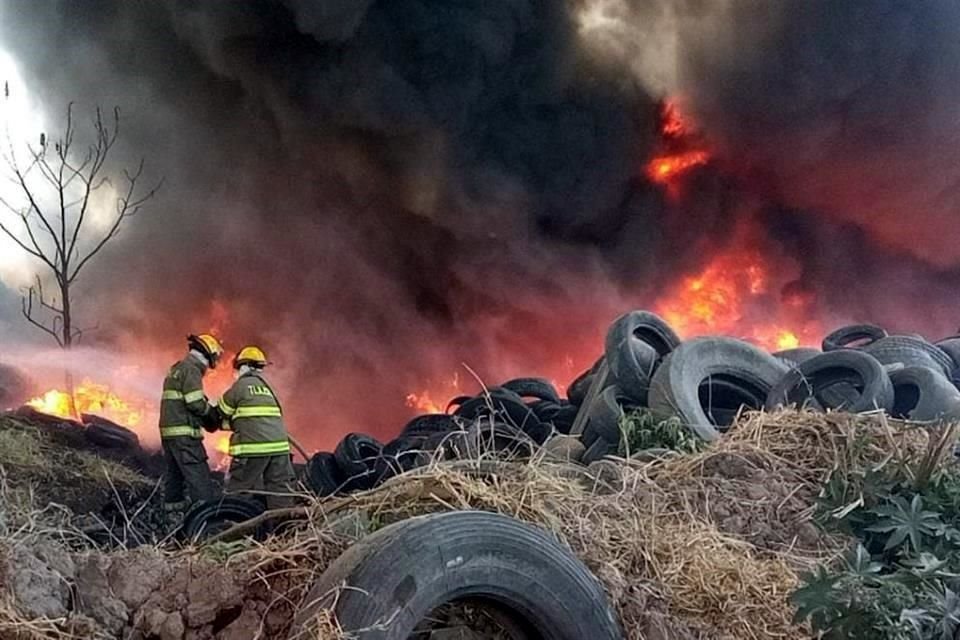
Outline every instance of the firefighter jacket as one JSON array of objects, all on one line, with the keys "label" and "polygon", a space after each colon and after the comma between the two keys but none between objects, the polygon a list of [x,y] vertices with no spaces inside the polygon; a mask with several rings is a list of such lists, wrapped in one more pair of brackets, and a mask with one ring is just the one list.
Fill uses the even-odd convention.
[{"label": "firefighter jacket", "polygon": [[197,439],[203,439],[201,426],[210,414],[211,410],[202,385],[202,379],[205,369],[205,365],[189,354],[185,359],[172,366],[164,380],[159,419],[161,438],[187,437]]},{"label": "firefighter jacket", "polygon": [[290,446],[280,404],[275,394],[259,371],[246,371],[220,399],[218,407],[224,418],[223,428],[232,432],[229,450],[229,454],[234,457],[253,457],[279,455],[289,455]]}]

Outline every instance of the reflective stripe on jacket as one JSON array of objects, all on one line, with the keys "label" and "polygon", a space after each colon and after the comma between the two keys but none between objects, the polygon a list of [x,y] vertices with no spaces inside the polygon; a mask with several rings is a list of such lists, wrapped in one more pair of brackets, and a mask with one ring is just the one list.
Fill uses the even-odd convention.
[{"label": "reflective stripe on jacket", "polygon": [[289,454],[290,446],[280,404],[274,392],[259,371],[248,371],[242,375],[220,399],[218,403],[219,410],[225,418],[224,429],[232,431],[229,454],[234,457],[280,455]]},{"label": "reflective stripe on jacket", "polygon": [[162,439],[181,437],[203,439],[203,434],[201,428],[202,420],[210,410],[207,398],[203,390],[202,383],[205,366],[195,358],[188,355],[185,359],[173,365],[165,378],[161,397],[159,426]]}]

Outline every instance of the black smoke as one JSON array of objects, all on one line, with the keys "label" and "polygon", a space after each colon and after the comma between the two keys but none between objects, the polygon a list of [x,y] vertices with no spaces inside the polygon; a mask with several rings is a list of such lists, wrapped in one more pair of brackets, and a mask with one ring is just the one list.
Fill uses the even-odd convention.
[{"label": "black smoke", "polygon": [[[771,254],[783,254],[804,264],[801,287],[817,292],[824,317],[848,318],[866,310],[884,320],[903,320],[867,295],[836,295],[835,277],[884,259],[905,292],[917,283],[955,282],[950,261],[890,241],[908,203],[942,202],[915,238],[943,258],[956,147],[934,122],[948,114],[955,61],[948,32],[959,24],[947,3],[733,3],[723,15],[698,2],[625,4],[636,39],[666,28],[676,31],[679,43],[678,82],[720,153],[716,165],[691,176],[688,196],[678,205],[643,178],[643,165],[656,148],[658,99],[625,63],[584,42],[576,16],[586,2],[515,0],[289,0],[240,3],[0,0],[0,37],[45,105],[120,105],[123,115],[122,161],[145,156],[153,176],[165,175],[167,189],[88,273],[81,312],[99,319],[102,330],[90,339],[105,345],[179,345],[186,331],[203,330],[217,304],[229,311],[223,330],[232,347],[256,340],[271,350],[297,428],[326,446],[351,429],[387,435],[399,427],[405,395],[471,366],[486,381],[521,373],[575,374],[599,348],[604,324],[627,305],[649,306],[659,290],[724,246],[737,222],[749,219],[766,230]],[[897,185],[927,186],[934,164],[944,188],[927,198],[906,197]],[[865,247],[855,260],[838,248],[849,242]],[[938,315],[929,323],[938,331],[949,321]],[[870,203],[859,198],[873,184]]]}]

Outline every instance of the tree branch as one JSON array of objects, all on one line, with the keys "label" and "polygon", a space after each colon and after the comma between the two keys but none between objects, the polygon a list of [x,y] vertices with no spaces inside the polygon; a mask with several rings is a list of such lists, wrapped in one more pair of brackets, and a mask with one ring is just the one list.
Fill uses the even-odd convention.
[{"label": "tree branch", "polygon": [[57,343],[62,349],[64,345],[62,338],[56,331],[56,318],[53,330],[33,317],[33,301],[35,293],[34,288],[29,287],[26,295],[22,297],[22,314],[28,322],[53,337]]},{"label": "tree branch", "polygon": [[117,204],[117,216],[109,230],[86,256],[81,259],[67,280],[68,284],[73,283],[86,263],[100,252],[103,248],[118,232],[123,220],[138,213],[142,205],[154,197],[163,184],[162,179],[151,189],[141,197],[134,199],[136,185],[142,174],[145,160],[141,159],[136,172],[131,175],[128,171],[123,172],[129,184],[125,195],[120,197]]}]

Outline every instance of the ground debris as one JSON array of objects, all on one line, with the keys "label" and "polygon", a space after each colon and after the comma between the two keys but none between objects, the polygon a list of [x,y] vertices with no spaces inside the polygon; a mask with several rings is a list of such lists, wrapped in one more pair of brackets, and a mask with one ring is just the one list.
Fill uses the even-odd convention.
[{"label": "ground debris", "polygon": [[[394,478],[375,489],[342,499],[315,500],[306,508],[307,520],[262,543],[232,543],[170,551],[150,547],[106,552],[77,548],[68,534],[44,535],[38,519],[35,534],[0,540],[0,565],[9,577],[17,573],[7,560],[13,544],[29,550],[16,565],[33,567],[25,584],[39,595],[19,599],[0,587],[0,629],[17,628],[20,637],[70,638],[75,637],[183,640],[259,638],[270,640],[286,638],[295,609],[316,576],[362,533],[414,515],[456,509],[480,509],[508,514],[554,531],[600,579],[618,610],[628,639],[737,640],[804,637],[809,631],[795,624],[787,596],[797,586],[799,572],[836,556],[848,541],[825,534],[811,523],[812,508],[821,484],[834,468],[865,468],[896,455],[909,456],[923,449],[922,435],[878,418],[784,413],[746,415],[729,434],[702,452],[663,458],[606,462],[589,468],[542,458],[521,462],[487,460],[438,463]],[[425,639],[477,635],[479,622],[464,619],[463,612],[440,619],[421,633]],[[339,635],[334,620],[325,621],[326,637],[335,640]],[[27,628],[41,629],[46,635],[22,635]],[[73,635],[82,624],[87,635]]]}]

